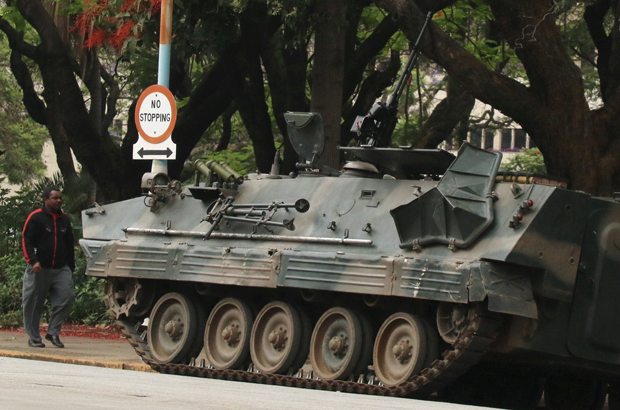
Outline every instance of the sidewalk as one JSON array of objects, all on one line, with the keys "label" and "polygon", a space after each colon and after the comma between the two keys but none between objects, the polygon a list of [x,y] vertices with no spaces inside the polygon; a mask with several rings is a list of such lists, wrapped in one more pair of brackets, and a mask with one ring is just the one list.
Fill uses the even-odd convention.
[{"label": "sidewalk", "polygon": [[45,339],[42,331],[43,341],[47,346],[43,348],[28,348],[28,337],[24,332],[0,330],[0,356],[74,364],[142,371],[152,371],[149,366],[143,363],[130,344],[124,338],[118,339],[111,339],[61,335],[61,341],[65,344],[65,348],[57,348]]}]

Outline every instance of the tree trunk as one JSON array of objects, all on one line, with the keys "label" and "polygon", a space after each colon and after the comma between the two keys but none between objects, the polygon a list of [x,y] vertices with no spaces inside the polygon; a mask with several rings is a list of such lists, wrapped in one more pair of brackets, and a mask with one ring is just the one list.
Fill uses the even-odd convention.
[{"label": "tree trunk", "polygon": [[222,121],[222,134],[219,141],[215,151],[223,151],[227,149],[232,135],[232,117],[237,110],[237,105],[233,102],[227,110],[221,115]]},{"label": "tree trunk", "polygon": [[56,156],[56,161],[59,169],[65,181],[71,181],[77,175],[74,164],[69,141],[66,134],[58,112],[59,109],[57,101],[48,101],[47,106],[47,127],[52,140]]},{"label": "tree trunk", "polygon": [[239,48],[234,44],[227,49],[195,88],[186,106],[179,110],[177,121],[172,137],[177,146],[177,160],[169,162],[169,174],[174,178],[178,178],[183,168],[183,164],[207,129],[231,104],[233,100],[233,77],[229,67],[231,62]]},{"label": "tree trunk", "polygon": [[233,91],[236,103],[245,126],[253,143],[256,164],[259,171],[263,173],[269,173],[273,162],[276,150],[264,88],[264,79],[259,52],[260,44],[260,34],[258,24],[252,20],[252,16],[244,16],[241,20],[242,44],[237,59],[229,68],[235,77]]},{"label": "tree trunk", "polygon": [[340,169],[340,155],[337,147],[340,141],[340,133],[343,87],[344,57],[344,45],[346,29],[346,22],[344,18],[347,8],[346,0],[317,0],[317,11],[320,17],[316,27],[315,40],[314,66],[312,74],[312,96],[311,111],[320,113],[324,121],[325,137],[325,147],[319,163],[336,169]]}]

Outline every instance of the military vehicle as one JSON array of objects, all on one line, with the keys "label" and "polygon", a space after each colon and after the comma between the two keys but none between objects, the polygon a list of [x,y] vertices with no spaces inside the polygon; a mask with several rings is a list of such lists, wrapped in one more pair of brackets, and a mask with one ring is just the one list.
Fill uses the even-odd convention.
[{"label": "military vehicle", "polygon": [[[164,174],[144,175],[145,196],[84,211],[82,247],[88,258],[87,275],[107,278],[106,304],[146,363],[158,371],[331,390],[390,395],[426,395],[439,391],[448,399],[478,402],[475,396],[501,391],[500,405],[518,407],[539,400],[543,385],[548,408],[595,409],[606,385],[620,378],[620,344],[613,318],[620,290],[620,206],[616,201],[562,188],[562,182],[538,176],[498,173],[501,155],[464,144],[455,160],[447,151],[356,147],[344,149],[357,160],[348,163],[339,177],[320,175],[311,159],[321,152],[321,138],[303,139],[304,132],[321,136],[321,119],[315,114],[287,113],[293,138],[298,137],[302,171],[295,177],[255,174],[243,179],[215,161],[196,163],[208,180],[182,188]],[[204,345],[206,361],[195,361]]]},{"label": "military vehicle", "polygon": [[387,147],[381,129],[391,105],[378,106],[353,128],[362,137],[359,146],[342,148],[350,160],[340,172],[319,165],[324,143],[322,117],[312,113],[286,113],[289,135],[300,157],[296,175],[256,174],[241,177],[223,163],[196,161],[196,181],[185,188],[162,172],[143,176],[144,196],[84,210],[82,248],[88,258],[87,275],[106,278],[105,295],[107,307],[139,355],[157,372],[357,393],[428,398],[517,409],[536,408],[543,392],[547,409],[600,409],[610,388],[609,408],[620,409],[616,396],[620,373],[620,333],[614,319],[620,292],[620,205],[613,198],[596,198],[582,192],[567,190],[565,182],[539,175],[498,173],[502,155],[463,144],[456,158],[447,151]]}]

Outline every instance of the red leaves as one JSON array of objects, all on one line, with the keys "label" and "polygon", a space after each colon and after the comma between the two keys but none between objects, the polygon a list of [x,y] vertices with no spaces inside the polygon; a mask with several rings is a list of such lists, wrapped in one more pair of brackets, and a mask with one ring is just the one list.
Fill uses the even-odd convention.
[{"label": "red leaves", "polygon": [[84,0],[84,11],[76,16],[75,21],[70,31],[79,34],[83,39],[85,48],[99,47],[107,43],[120,53],[126,42],[132,38],[138,38],[140,34],[140,28],[145,19],[149,18],[161,9],[161,0]]},{"label": "red leaves", "polygon": [[[105,327],[82,325],[64,324],[60,336],[82,337],[96,339],[119,340],[124,338],[121,332],[117,329],[113,327]],[[6,329],[0,328],[0,331],[23,333],[22,329],[17,330],[13,329]],[[47,325],[43,325],[40,330],[46,335]]]},{"label": "red leaves", "polygon": [[84,12],[77,15],[75,23],[70,29],[71,32],[76,32],[84,38],[88,32],[92,29],[93,23],[104,11],[108,9],[108,0],[100,0],[94,1],[84,0]]},{"label": "red leaves", "polygon": [[84,337],[94,339],[102,339],[115,340],[124,339],[124,337],[118,329],[112,327],[108,328],[104,328],[95,326],[79,325],[64,325],[60,336]]},{"label": "red leaves", "polygon": [[133,7],[134,8],[136,1],[137,0],[126,0],[121,7],[120,10],[123,13],[132,11]]},{"label": "red leaves", "polygon": [[86,39],[84,42],[84,48],[90,48],[97,47],[103,44],[108,37],[108,32],[102,29],[98,28],[94,28],[92,32]]},{"label": "red leaves", "polygon": [[[133,34],[133,29],[137,23],[130,20],[123,23],[120,27],[112,36],[109,41],[111,46],[118,52],[120,52],[122,48],[125,43],[125,40]],[[139,33],[134,36],[137,38],[139,37]]]},{"label": "red leaves", "polygon": [[152,16],[161,10],[161,0],[150,0],[151,4],[151,10]]}]

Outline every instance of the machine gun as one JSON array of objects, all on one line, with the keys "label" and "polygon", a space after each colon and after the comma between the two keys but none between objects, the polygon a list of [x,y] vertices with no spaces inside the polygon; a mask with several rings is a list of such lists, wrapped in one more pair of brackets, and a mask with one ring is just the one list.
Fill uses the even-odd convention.
[{"label": "machine gun", "polygon": [[399,80],[395,90],[386,103],[380,102],[375,103],[366,116],[358,116],[355,121],[350,131],[355,133],[355,138],[359,141],[363,147],[388,147],[391,141],[391,137],[397,122],[398,102],[403,92],[412,70],[420,55],[419,44],[429,22],[432,16],[432,12],[429,12],[402,74]]}]

